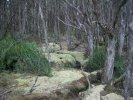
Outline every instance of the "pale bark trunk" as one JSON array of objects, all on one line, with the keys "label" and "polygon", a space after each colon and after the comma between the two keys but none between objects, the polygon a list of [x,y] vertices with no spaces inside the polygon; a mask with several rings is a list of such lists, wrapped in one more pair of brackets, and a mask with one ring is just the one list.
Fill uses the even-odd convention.
[{"label": "pale bark trunk", "polygon": [[54,37],[55,41],[53,42],[57,43],[58,39],[58,32],[57,25],[57,21],[55,19],[54,28]]},{"label": "pale bark trunk", "polygon": [[[38,12],[37,17],[37,28],[38,32],[37,30],[38,34],[38,36],[42,41],[40,30],[40,21],[39,23],[40,19],[39,21],[40,14]],[[40,42],[41,42],[41,41],[40,40]]]},{"label": "pale bark trunk", "polygon": [[87,37],[88,41],[88,53],[90,57],[93,53],[93,36],[90,32]]},{"label": "pale bark trunk", "polygon": [[43,28],[45,37],[43,38],[45,38],[45,42],[48,56],[48,61],[50,65],[50,50],[48,42],[48,38],[47,27],[47,23],[44,19],[43,13],[42,10],[40,2],[39,5],[39,11],[43,25]]},{"label": "pale bark trunk", "polygon": [[23,13],[23,21],[22,28],[22,32],[20,33],[25,33],[26,24],[27,12],[27,3],[26,1]]},{"label": "pale bark trunk", "polygon": [[130,100],[131,88],[132,79],[133,65],[133,21],[130,25],[130,29],[131,29],[129,37],[129,51],[128,60],[129,58],[128,62],[128,66],[125,80],[125,100]]},{"label": "pale bark trunk", "polygon": [[119,52],[118,50],[119,56],[122,56],[124,44],[125,36],[125,32],[121,29],[119,41]]},{"label": "pale bark trunk", "polygon": [[104,78],[104,82],[107,83],[111,82],[111,81],[113,77],[114,65],[115,51],[115,38],[113,37],[111,38],[109,38],[107,46],[107,51],[105,65],[105,71],[104,75],[105,73]]},{"label": "pale bark trunk", "polygon": [[70,31],[67,31],[67,49],[70,50],[72,49],[72,43]]},{"label": "pale bark trunk", "polygon": [[119,39],[119,51],[118,49],[119,56],[122,56],[124,44],[125,36],[125,24],[123,18],[121,21],[121,25]]},{"label": "pale bark trunk", "polygon": [[[70,50],[72,49],[72,45],[71,32],[72,31],[70,26],[67,26],[66,29],[66,36],[67,34],[66,39],[67,45],[67,49]],[[69,9],[67,5],[68,4],[64,4],[65,8],[65,22],[69,24],[70,24],[70,20],[68,19],[69,17],[68,18],[69,14]]]},{"label": "pale bark trunk", "polygon": [[132,73],[131,69],[127,69],[125,81],[125,92],[124,90],[125,94],[125,100],[130,100],[131,88],[131,83],[132,77]]},{"label": "pale bark trunk", "polygon": [[[67,49],[70,50],[72,49],[72,43],[71,34],[71,30],[70,26],[67,26],[66,32],[67,36],[66,39],[67,37]],[[69,21],[66,17],[66,22],[69,23]]]},{"label": "pale bark trunk", "polygon": [[19,28],[20,34],[24,34],[26,29],[24,28],[26,28],[26,24],[27,12],[27,1],[24,5],[24,9],[22,15],[22,20],[21,17],[21,8],[19,6],[19,22],[20,20],[19,24]]}]

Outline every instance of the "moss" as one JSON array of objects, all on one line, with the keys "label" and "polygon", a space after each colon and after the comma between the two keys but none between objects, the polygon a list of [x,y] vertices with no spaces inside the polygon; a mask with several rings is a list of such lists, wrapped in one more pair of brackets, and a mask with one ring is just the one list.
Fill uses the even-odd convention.
[{"label": "moss", "polygon": [[[74,66],[76,61],[74,57],[72,55],[68,54],[60,54],[54,53],[50,53],[51,57],[52,66],[55,67],[60,67],[64,68],[64,67],[68,68],[69,67],[73,67]],[[46,55],[48,54],[44,54]],[[47,57],[48,56],[46,56],[46,57]]]},{"label": "moss", "polygon": [[[54,43],[49,43],[48,45],[50,49],[50,52],[53,53],[60,50],[60,46],[58,44]],[[46,52],[46,47],[44,43],[41,48],[43,51],[44,52]]]},{"label": "moss", "polygon": [[17,83],[18,83],[17,86],[20,87],[28,87],[30,82],[30,80],[28,79],[23,79],[19,78],[21,79],[16,79]]},{"label": "moss", "polygon": [[8,73],[1,73],[0,76],[0,88],[8,88],[12,86],[12,85],[17,83],[17,81],[12,77],[13,76]]},{"label": "moss", "polygon": [[78,61],[82,64],[84,63],[84,52],[73,51],[69,51],[66,50],[58,52],[59,53],[66,54],[70,54],[71,55]]}]

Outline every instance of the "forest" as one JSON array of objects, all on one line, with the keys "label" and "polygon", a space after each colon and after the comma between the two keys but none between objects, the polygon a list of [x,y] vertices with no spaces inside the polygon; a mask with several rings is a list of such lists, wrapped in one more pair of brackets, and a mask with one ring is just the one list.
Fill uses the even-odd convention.
[{"label": "forest", "polygon": [[0,0],[0,100],[133,100],[133,0]]}]

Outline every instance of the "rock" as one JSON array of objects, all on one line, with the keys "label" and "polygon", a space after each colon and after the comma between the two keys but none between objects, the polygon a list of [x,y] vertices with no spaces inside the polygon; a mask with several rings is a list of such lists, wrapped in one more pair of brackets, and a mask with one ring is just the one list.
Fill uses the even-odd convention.
[{"label": "rock", "polygon": [[[100,97],[100,92],[104,90],[105,86],[106,85],[99,85],[94,87],[90,90],[89,94],[86,94],[83,100],[101,100]],[[118,99],[113,99],[116,100]]]},{"label": "rock", "polygon": [[102,96],[102,100],[125,100],[123,99],[125,98],[120,95],[118,95],[114,93],[110,93],[110,94],[105,95],[107,96]]},{"label": "rock", "polygon": [[71,55],[78,61],[82,64],[84,63],[84,52],[72,51],[62,50],[57,53],[62,54],[70,54]]}]

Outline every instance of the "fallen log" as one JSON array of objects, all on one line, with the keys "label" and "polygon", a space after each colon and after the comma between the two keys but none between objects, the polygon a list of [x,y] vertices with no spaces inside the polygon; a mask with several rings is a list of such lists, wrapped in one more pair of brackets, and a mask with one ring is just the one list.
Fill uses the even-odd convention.
[{"label": "fallen log", "polygon": [[[72,82],[68,84],[65,84],[62,88],[55,90],[48,94],[42,94],[44,93],[38,94],[25,95],[19,96],[11,96],[6,100],[65,100],[63,99],[68,100],[68,99],[71,100],[73,98],[75,100],[79,100],[81,99],[77,98],[79,93],[84,91],[87,90],[87,89],[89,85],[87,80],[85,76],[83,77],[78,80]],[[88,75],[88,78],[91,83],[96,83],[100,81],[101,81],[102,71],[95,71],[97,72],[93,72]]]}]

